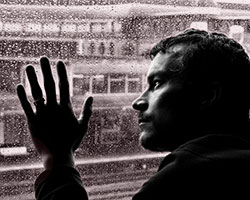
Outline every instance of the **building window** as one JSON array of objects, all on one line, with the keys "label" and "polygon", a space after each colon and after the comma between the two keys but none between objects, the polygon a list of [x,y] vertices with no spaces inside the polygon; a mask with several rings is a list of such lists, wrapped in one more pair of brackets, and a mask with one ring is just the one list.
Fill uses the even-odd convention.
[{"label": "building window", "polygon": [[111,23],[111,32],[114,33],[115,31],[115,22],[113,20]]},{"label": "building window", "polygon": [[111,114],[104,118],[101,118],[102,129],[100,135],[99,133],[100,139],[100,143],[103,144],[119,144],[119,143],[122,138],[120,127],[120,117],[118,113],[114,112]]},{"label": "building window", "polygon": [[138,93],[142,91],[142,78],[138,76],[140,75],[134,74],[128,74],[128,79],[127,77],[128,85],[128,93]]},{"label": "building window", "polygon": [[92,32],[97,33],[101,32],[102,31],[102,27],[100,23],[93,22],[92,24],[91,22],[91,28]]},{"label": "building window", "polygon": [[134,56],[135,52],[135,48],[133,44],[129,42],[125,44],[122,48],[122,54],[126,56]]},{"label": "building window", "polygon": [[104,55],[105,51],[105,46],[103,42],[101,42],[99,48],[99,53],[102,55]]},{"label": "building window", "polygon": [[96,50],[95,45],[95,43],[93,42],[91,42],[88,49],[89,50],[89,54],[91,54],[91,55],[95,53],[95,48]]},{"label": "building window", "polygon": [[125,74],[111,74],[110,77],[110,92],[113,93],[125,93]]},{"label": "building window", "polygon": [[78,33],[81,33],[90,32],[90,24],[86,23],[87,24],[82,24],[78,25],[77,29]]},{"label": "building window", "polygon": [[94,75],[93,78],[93,93],[97,93],[95,94],[102,93],[107,93],[107,87],[108,89],[107,82],[107,75]]},{"label": "building window", "polygon": [[250,23],[247,23],[246,30],[247,33],[250,33]]},{"label": "building window", "polygon": [[83,55],[84,53],[84,42],[81,38],[78,43],[78,54]]},{"label": "building window", "polygon": [[61,31],[65,33],[69,32],[72,33],[76,32],[76,25],[74,24],[64,24],[63,26],[62,24]]},{"label": "building window", "polygon": [[109,51],[111,56],[112,54],[112,57],[115,53],[115,46],[113,42],[110,42],[109,47]]},{"label": "building window", "polygon": [[110,28],[108,24],[109,23],[102,23],[100,24],[101,26],[101,32],[110,32]]},{"label": "building window", "polygon": [[43,32],[48,33],[55,32],[59,32],[60,29],[58,24],[50,23],[48,24],[44,24],[43,27]]},{"label": "building window", "polygon": [[3,24],[0,20],[0,30],[1,32],[3,28]]},{"label": "building window", "polygon": [[117,22],[119,21],[115,22],[114,23],[114,32],[119,33],[117,32],[121,32],[122,28],[122,26],[121,22]]},{"label": "building window", "polygon": [[42,28],[42,25],[41,24],[29,23],[27,25],[26,23],[25,30],[27,32],[32,32],[37,33],[41,32]]},{"label": "building window", "polygon": [[90,77],[89,75],[79,74],[75,74],[73,77],[73,94],[76,95],[83,95],[87,93],[88,91],[89,93],[90,87]]},{"label": "building window", "polygon": [[8,22],[4,24],[4,30],[7,32],[18,32],[22,31],[22,27],[23,28],[21,23],[10,23]]}]

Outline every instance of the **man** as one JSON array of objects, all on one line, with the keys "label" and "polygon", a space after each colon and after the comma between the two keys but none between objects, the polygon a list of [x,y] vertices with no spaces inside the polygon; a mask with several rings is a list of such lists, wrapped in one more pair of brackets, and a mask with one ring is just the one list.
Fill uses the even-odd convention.
[{"label": "man", "polygon": [[[250,99],[250,65],[248,56],[240,44],[222,34],[208,32],[193,29],[161,41],[151,51],[152,62],[147,75],[148,87],[133,103],[133,108],[139,111],[140,141],[144,148],[156,151],[172,151],[162,162],[157,173],[143,185],[140,191],[134,196],[132,200],[177,199],[183,197],[193,199],[223,199],[230,198],[243,199],[248,192],[248,183],[250,179],[249,107]],[[38,151],[42,156],[44,164],[46,170],[36,179],[36,199],[87,199],[87,195],[82,185],[79,174],[74,168],[73,153],[77,148],[87,130],[87,126],[91,113],[92,96],[87,99],[79,120],[75,118],[71,108],[66,71],[63,63],[59,61],[57,66],[59,79],[60,93],[60,103],[56,102],[55,87],[48,60],[42,57],[41,62],[47,99],[45,104],[33,67],[27,66],[27,72],[36,106],[36,114],[32,109],[27,99],[24,89],[20,84],[17,88],[18,96],[26,114],[32,138]]]}]

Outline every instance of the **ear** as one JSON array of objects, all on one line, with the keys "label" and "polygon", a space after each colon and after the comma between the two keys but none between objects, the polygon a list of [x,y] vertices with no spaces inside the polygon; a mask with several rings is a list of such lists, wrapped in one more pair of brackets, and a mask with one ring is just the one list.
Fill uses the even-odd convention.
[{"label": "ear", "polygon": [[205,88],[204,87],[202,92],[201,93],[200,109],[201,111],[206,109],[207,108],[214,106],[221,98],[222,94],[222,86],[218,82],[214,82]]}]

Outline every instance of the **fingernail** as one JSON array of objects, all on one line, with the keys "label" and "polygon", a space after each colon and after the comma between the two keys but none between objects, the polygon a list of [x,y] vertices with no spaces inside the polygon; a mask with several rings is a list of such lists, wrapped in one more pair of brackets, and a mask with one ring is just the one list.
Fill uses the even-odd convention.
[{"label": "fingernail", "polygon": [[40,63],[43,64],[49,64],[49,59],[46,57],[41,57],[40,59]]},{"label": "fingernail", "polygon": [[16,87],[16,90],[19,91],[22,89],[22,85],[20,84],[19,83]]},{"label": "fingernail", "polygon": [[33,71],[33,66],[32,65],[28,65],[26,68],[26,71]]},{"label": "fingernail", "polygon": [[91,95],[88,99],[89,106],[90,105],[94,104],[93,103],[93,97]]},{"label": "fingernail", "polygon": [[64,62],[60,60],[57,62],[59,65],[63,65],[64,63]]}]

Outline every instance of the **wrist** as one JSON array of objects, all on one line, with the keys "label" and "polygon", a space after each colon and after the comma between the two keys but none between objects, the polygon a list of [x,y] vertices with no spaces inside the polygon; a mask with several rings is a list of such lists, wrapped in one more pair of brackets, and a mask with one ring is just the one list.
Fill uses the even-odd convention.
[{"label": "wrist", "polygon": [[60,167],[70,167],[74,168],[75,166],[74,161],[74,157],[73,153],[69,153],[67,154],[50,154],[42,155],[43,164],[45,169],[48,170],[52,170],[53,168]]}]

